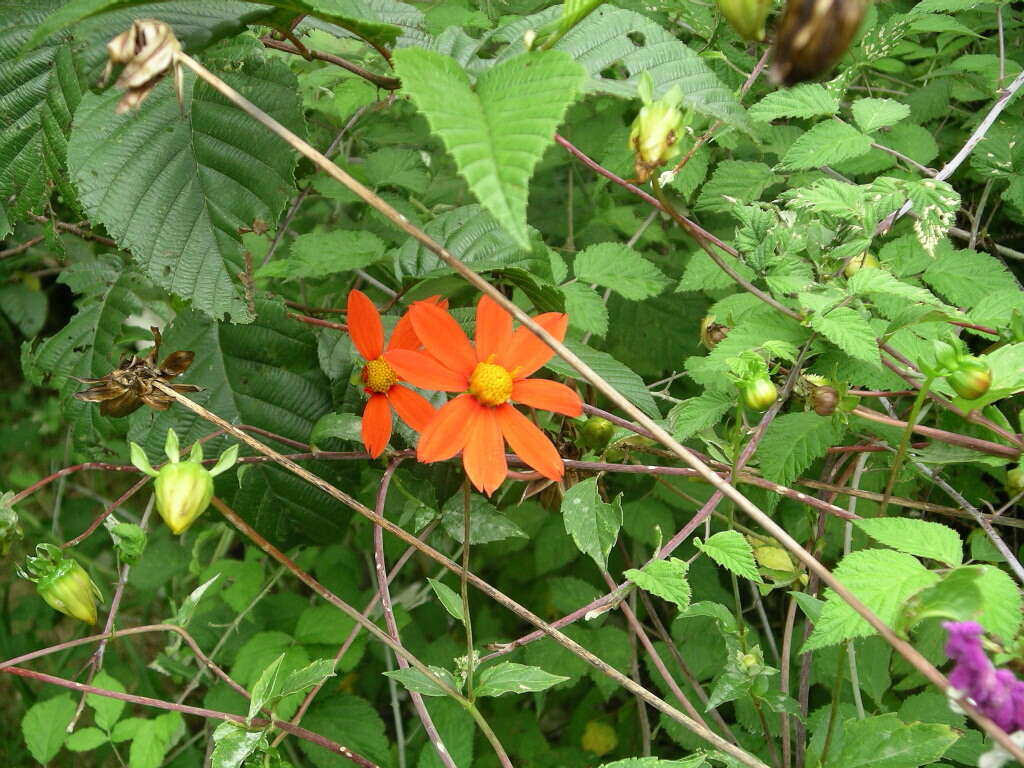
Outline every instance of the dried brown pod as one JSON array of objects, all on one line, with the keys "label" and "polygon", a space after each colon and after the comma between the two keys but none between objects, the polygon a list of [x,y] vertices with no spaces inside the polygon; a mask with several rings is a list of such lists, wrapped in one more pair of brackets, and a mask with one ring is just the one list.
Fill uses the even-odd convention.
[{"label": "dried brown pod", "polygon": [[868,0],[788,0],[776,28],[773,57],[772,77],[775,82],[790,86],[828,74],[845,52],[861,24]]},{"label": "dried brown pod", "polygon": [[115,112],[121,114],[139,106],[169,69],[174,68],[175,87],[179,104],[183,104],[183,83],[181,70],[175,61],[176,54],[181,53],[181,46],[170,26],[163,22],[151,19],[135,20],[129,29],[111,40],[107,45],[108,59],[100,84],[106,83],[115,64],[123,64],[124,68],[115,84],[126,92],[117,105]]},{"label": "dried brown pod", "polygon": [[708,315],[703,318],[700,327],[700,339],[702,344],[706,349],[711,350],[720,342],[725,339],[731,329],[726,325],[715,322],[715,315]]},{"label": "dried brown pod", "polygon": [[834,387],[828,386],[815,386],[811,388],[810,397],[810,401],[813,409],[819,416],[831,416],[835,411],[839,403],[840,398],[838,392]]},{"label": "dried brown pod", "polygon": [[152,326],[155,344],[143,358],[133,355],[123,358],[118,367],[105,376],[95,379],[75,379],[84,384],[92,384],[89,388],[74,395],[77,400],[100,403],[101,415],[116,417],[127,416],[145,404],[158,411],[166,411],[173,402],[172,398],[155,387],[154,383],[159,382],[181,393],[201,391],[202,387],[190,384],[173,384],[172,380],[186,371],[193,362],[194,353],[190,351],[177,351],[170,354],[157,367],[156,362],[162,337],[158,328]]}]

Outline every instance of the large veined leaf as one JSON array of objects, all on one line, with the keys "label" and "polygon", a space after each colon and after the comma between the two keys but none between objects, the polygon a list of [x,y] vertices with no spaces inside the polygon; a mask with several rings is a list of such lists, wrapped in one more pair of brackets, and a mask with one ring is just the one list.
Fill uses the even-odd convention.
[{"label": "large veined leaf", "polygon": [[153,290],[135,269],[126,267],[117,256],[105,256],[93,261],[79,262],[62,273],[58,280],[83,296],[77,312],[63,329],[34,348],[28,341],[22,348],[22,366],[27,378],[38,385],[46,381],[59,390],[67,418],[78,436],[84,439],[92,439],[96,433],[106,434],[111,431],[110,419],[100,416],[98,406],[73,399],[71,395],[84,387],[72,377],[87,378],[100,377],[110,372],[118,363],[121,352],[116,344],[126,319],[143,308],[144,297]]},{"label": "large veined leaf", "polygon": [[268,9],[230,0],[177,0],[165,3],[148,3],[85,20],[57,36],[40,36],[40,45],[24,51],[36,25],[62,4],[56,0],[40,0],[30,3],[0,0],[0,199],[15,193],[15,204],[9,208],[13,219],[38,206],[46,192],[48,179],[55,179],[67,202],[75,198],[63,182],[64,150],[71,119],[85,86],[96,82],[106,58],[105,46],[109,39],[129,26],[133,18],[156,18],[170,23],[186,50],[195,52],[267,15]]},{"label": "large veined leaf", "polygon": [[[283,21],[308,14],[336,24],[376,44],[389,45],[393,43],[400,32],[399,28],[388,21],[387,15],[402,11],[409,12],[415,10],[395,0],[250,0],[261,5],[268,5],[280,10],[279,19]],[[121,9],[128,9],[151,4],[132,0],[72,0],[47,16],[33,34],[30,44],[34,45],[51,35],[79,21]],[[149,18],[144,14],[137,14],[137,18]]]},{"label": "large veined leaf", "polygon": [[[306,326],[288,319],[282,305],[258,299],[255,322],[244,326],[214,321],[195,310],[179,315],[164,336],[165,350],[192,350],[196,359],[182,381],[205,387],[191,398],[232,423],[254,425],[294,440],[307,441],[314,423],[331,408],[328,383],[318,367],[315,336]],[[265,535],[280,543],[293,543],[299,533],[320,543],[338,535],[350,514],[330,497],[284,470],[264,463],[247,467],[234,500],[235,510]],[[146,450],[152,461],[160,460],[161,446],[168,428],[174,428],[185,447],[216,428],[190,411],[176,405],[164,412],[141,410],[132,416],[129,436]],[[206,455],[213,456],[235,441],[222,437],[206,444]],[[338,469],[327,463],[313,463],[308,468],[332,480]],[[271,446],[285,451],[287,447],[271,442]],[[225,483],[235,483],[231,475],[225,475]]]},{"label": "large veined leaf", "polygon": [[[683,106],[747,132],[752,130],[750,121],[733,93],[704,62],[697,53],[649,18],[635,11],[606,5],[594,11],[562,38],[552,49],[568,52],[591,75],[584,87],[587,92],[602,92],[626,98],[636,98],[639,74],[647,72],[653,80],[655,98],[678,84],[683,94]],[[560,14],[560,6],[521,19],[499,30],[495,37],[511,43],[499,57],[500,61],[524,51],[523,35],[527,30],[539,28]],[[628,80],[606,75],[609,70],[621,66],[629,72]]]},{"label": "large veined leaf", "polygon": [[[192,302],[195,307],[217,318],[226,314],[239,321],[252,319],[237,276],[243,267],[242,247],[238,229],[257,220],[275,221],[293,190],[295,156],[280,140],[189,74],[186,85],[186,116],[182,117],[169,78],[157,86],[138,112],[116,116],[113,108],[120,95],[115,89],[85,96],[77,112],[68,151],[68,163],[82,203],[92,219],[102,223],[122,247],[130,251],[150,279]],[[222,73],[224,79],[284,125],[301,135],[303,123],[296,94],[295,77],[282,62],[246,62],[239,70]]]},{"label": "large veined leaf", "polygon": [[460,172],[479,201],[515,239],[523,249],[530,249],[526,217],[529,179],[546,148],[553,142],[553,134],[586,77],[582,68],[563,52],[551,51],[519,56],[503,62],[480,75],[474,90],[465,71],[451,57],[422,49],[405,49],[394,52],[395,66],[406,90],[454,158]]}]

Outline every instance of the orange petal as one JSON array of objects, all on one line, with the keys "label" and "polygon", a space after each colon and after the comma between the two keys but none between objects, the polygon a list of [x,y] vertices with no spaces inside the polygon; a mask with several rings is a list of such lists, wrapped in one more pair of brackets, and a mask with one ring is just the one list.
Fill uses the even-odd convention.
[{"label": "orange petal", "polygon": [[484,294],[477,305],[476,316],[475,342],[478,362],[486,361],[491,354],[497,355],[508,348],[512,338],[512,316],[488,296]]},{"label": "orange petal", "polygon": [[469,376],[477,363],[475,352],[463,330],[447,311],[435,305],[424,303],[419,303],[408,310],[417,335],[429,353],[444,365],[453,371]]},{"label": "orange petal", "polygon": [[536,471],[548,478],[557,481],[562,478],[564,467],[560,456],[552,443],[539,428],[512,406],[505,404],[494,409],[502,432],[514,453]]},{"label": "orange petal", "polygon": [[[516,370],[516,379],[528,377],[546,363],[555,354],[552,349],[525,327],[520,327],[515,332],[507,349],[504,354],[499,354],[499,363],[510,370]],[[545,313],[534,318],[534,321],[560,341],[564,338],[568,324],[568,316],[561,313]]]},{"label": "orange petal", "polygon": [[432,420],[422,432],[417,448],[417,459],[422,462],[433,462],[450,458],[462,450],[473,429],[475,421],[484,409],[472,395],[463,394],[450,401],[439,409]]},{"label": "orange petal", "polygon": [[[399,320],[393,331],[386,349],[419,349],[422,345],[412,325],[410,314],[408,310]],[[415,306],[420,303],[425,303],[447,307],[447,300],[442,301],[440,295],[435,295],[414,303],[410,306]]]},{"label": "orange petal", "polygon": [[452,371],[427,354],[421,352],[404,349],[396,349],[386,352],[384,357],[401,379],[423,389],[454,392],[462,392],[468,389],[468,376]]},{"label": "orange petal", "polygon": [[367,360],[374,360],[382,355],[384,341],[383,328],[378,310],[369,298],[359,290],[353,290],[349,292],[347,307],[347,322],[350,336],[359,353]]},{"label": "orange petal", "polygon": [[394,385],[387,393],[388,400],[401,419],[412,428],[418,432],[422,432],[436,413],[434,406],[421,395],[401,385]]},{"label": "orange petal", "polygon": [[513,401],[536,408],[566,415],[574,418],[580,416],[582,412],[582,402],[580,396],[573,390],[567,386],[558,382],[542,379],[526,379],[514,381],[511,397]]},{"label": "orange petal", "polygon": [[484,407],[474,419],[473,427],[463,451],[463,462],[467,475],[474,486],[488,495],[501,486],[507,474],[507,465],[504,453],[504,443],[499,425],[493,408]]},{"label": "orange petal", "polygon": [[378,457],[387,445],[392,431],[392,418],[387,396],[380,394],[374,394],[368,399],[363,413],[361,430],[362,440],[368,454],[373,458]]}]

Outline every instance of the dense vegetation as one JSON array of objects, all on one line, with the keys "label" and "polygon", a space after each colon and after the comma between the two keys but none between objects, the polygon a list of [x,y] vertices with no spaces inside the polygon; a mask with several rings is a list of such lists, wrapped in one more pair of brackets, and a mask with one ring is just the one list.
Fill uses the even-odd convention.
[{"label": "dense vegetation", "polygon": [[1024,755],[1007,734],[1023,734],[1021,525],[1024,363],[1024,115],[1021,4],[983,0],[704,1],[372,0],[0,0],[0,553],[0,744],[5,766],[256,767],[620,768],[993,766]]}]

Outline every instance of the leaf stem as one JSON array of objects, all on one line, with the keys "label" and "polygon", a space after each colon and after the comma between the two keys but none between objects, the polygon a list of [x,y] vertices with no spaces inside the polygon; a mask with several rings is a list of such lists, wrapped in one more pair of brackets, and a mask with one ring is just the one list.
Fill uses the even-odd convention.
[{"label": "leaf stem", "polygon": [[471,492],[468,477],[463,481],[463,531],[462,554],[462,572],[460,576],[460,586],[463,620],[467,648],[465,689],[467,698],[470,702],[474,701],[474,646],[472,624],[470,612],[467,576],[469,572],[469,564],[471,544]]},{"label": "leaf stem", "polygon": [[915,426],[925,399],[934,380],[935,376],[928,376],[923,381],[913,403],[896,452],[880,506],[879,516],[884,518],[890,498],[900,470]]}]

